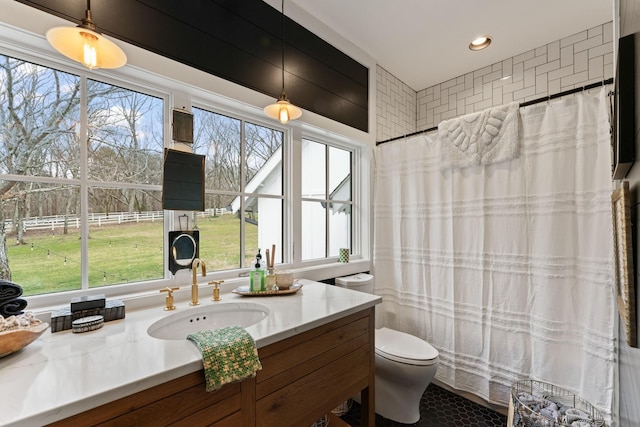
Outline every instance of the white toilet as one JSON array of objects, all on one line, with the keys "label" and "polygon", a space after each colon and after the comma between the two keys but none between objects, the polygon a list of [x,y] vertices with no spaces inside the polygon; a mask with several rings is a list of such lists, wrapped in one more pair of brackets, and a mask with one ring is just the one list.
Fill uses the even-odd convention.
[{"label": "white toilet", "polygon": [[[424,340],[406,333],[383,327],[375,331],[375,356],[376,372],[375,395],[375,412],[386,418],[397,422],[409,424],[417,422],[420,418],[420,401],[424,392],[436,373],[438,361],[438,351]],[[373,294],[373,275],[361,273],[354,275],[335,279],[336,285]]]}]

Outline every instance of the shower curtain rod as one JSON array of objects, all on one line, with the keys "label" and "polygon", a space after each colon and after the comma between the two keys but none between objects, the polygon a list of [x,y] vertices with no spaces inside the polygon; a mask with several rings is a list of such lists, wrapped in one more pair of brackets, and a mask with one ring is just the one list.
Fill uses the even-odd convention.
[{"label": "shower curtain rod", "polygon": [[[592,83],[581,87],[568,90],[551,95],[528,101],[519,104],[519,108],[520,108],[548,101],[557,98],[583,91],[589,90],[601,86],[612,84],[614,80],[613,77],[599,82]],[[376,142],[376,146],[382,144],[425,133],[437,130],[437,126],[407,134],[381,141]]]}]

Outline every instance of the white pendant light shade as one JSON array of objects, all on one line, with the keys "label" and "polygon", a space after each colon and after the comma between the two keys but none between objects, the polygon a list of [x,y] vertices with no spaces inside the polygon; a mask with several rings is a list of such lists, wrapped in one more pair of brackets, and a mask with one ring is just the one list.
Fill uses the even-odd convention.
[{"label": "white pendant light shade", "polygon": [[90,69],[105,68],[118,68],[124,66],[127,61],[126,55],[120,47],[97,32],[94,24],[91,19],[90,4],[88,0],[86,15],[80,26],[74,27],[54,27],[47,31],[46,36],[49,43],[59,52],[65,56],[84,65]]},{"label": "white pendant light shade", "polygon": [[98,33],[81,27],[56,27],[47,31],[46,36],[49,43],[58,51],[67,57],[82,64],[91,69],[102,68],[118,68],[123,66],[127,63],[127,58],[125,54],[117,45]]},{"label": "white pendant light shade", "polygon": [[263,110],[266,115],[271,118],[278,120],[283,124],[287,124],[291,120],[299,119],[302,115],[302,110],[289,102],[285,95],[284,90],[276,103],[268,105]]}]

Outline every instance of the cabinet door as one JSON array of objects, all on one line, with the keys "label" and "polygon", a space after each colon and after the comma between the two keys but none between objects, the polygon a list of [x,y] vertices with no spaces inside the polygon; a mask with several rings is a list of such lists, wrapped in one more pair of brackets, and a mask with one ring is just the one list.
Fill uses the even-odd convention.
[{"label": "cabinet door", "polygon": [[372,324],[368,310],[331,323],[267,347],[259,353],[264,369],[258,373],[256,381],[256,426],[265,427],[277,425],[297,427],[311,424],[344,401],[367,387],[372,376],[371,367],[373,344],[371,330]]}]

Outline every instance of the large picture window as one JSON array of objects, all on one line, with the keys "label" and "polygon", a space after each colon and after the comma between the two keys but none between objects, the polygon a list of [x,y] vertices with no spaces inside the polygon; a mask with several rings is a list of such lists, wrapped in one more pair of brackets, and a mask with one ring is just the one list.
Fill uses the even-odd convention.
[{"label": "large picture window", "polygon": [[[26,297],[133,283],[139,289],[159,289],[174,278],[165,267],[167,255],[167,231],[187,228],[200,230],[199,255],[206,263],[208,273],[222,278],[236,277],[250,268],[259,249],[264,257],[267,248],[277,247],[275,262],[296,270],[306,261],[332,263],[340,248],[353,249],[353,150],[307,139],[296,140],[290,131],[253,120],[216,112],[215,100],[203,100],[192,110],[194,122],[192,151],[205,156],[205,211],[171,215],[162,209],[163,148],[174,148],[167,135],[171,92],[160,87],[152,91],[151,85],[104,77],[84,70],[72,73],[0,54],[0,278],[20,284]],[[300,186],[292,184],[291,175],[296,166],[302,170]],[[126,286],[113,289],[112,295],[130,292]],[[286,140],[301,145],[302,149],[291,150]],[[49,298],[59,302],[65,296]],[[301,187],[301,194],[291,194]]]}]

